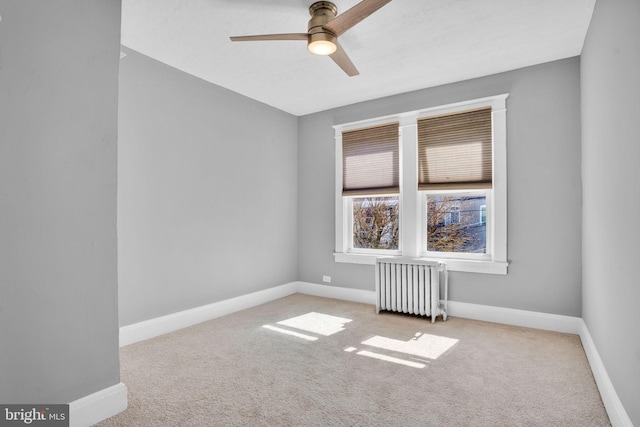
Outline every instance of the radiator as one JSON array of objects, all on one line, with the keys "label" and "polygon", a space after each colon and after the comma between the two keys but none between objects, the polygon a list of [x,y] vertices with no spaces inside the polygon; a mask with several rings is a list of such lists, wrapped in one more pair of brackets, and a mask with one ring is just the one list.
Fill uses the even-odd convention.
[{"label": "radiator", "polygon": [[[412,258],[394,257],[396,258],[377,258],[375,268],[376,300],[376,312],[378,313],[382,310],[413,314],[425,316],[430,316],[433,323],[438,315],[442,315],[444,321],[447,317],[448,277],[445,263]],[[441,304],[440,291],[440,282],[441,271],[444,278],[444,298]]]}]

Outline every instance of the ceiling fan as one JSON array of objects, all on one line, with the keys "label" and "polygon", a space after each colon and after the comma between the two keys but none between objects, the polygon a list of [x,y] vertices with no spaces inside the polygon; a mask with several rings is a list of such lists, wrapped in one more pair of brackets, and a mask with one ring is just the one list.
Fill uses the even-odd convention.
[{"label": "ceiling fan", "polygon": [[230,37],[231,41],[260,41],[283,40],[305,40],[309,51],[314,54],[329,56],[348,76],[354,76],[360,74],[337,40],[339,36],[382,7],[392,0],[363,0],[344,13],[337,16],[337,8],[334,3],[327,1],[318,1],[311,4],[309,11],[311,18],[308,23],[308,33],[267,34],[263,35],[236,36]]}]

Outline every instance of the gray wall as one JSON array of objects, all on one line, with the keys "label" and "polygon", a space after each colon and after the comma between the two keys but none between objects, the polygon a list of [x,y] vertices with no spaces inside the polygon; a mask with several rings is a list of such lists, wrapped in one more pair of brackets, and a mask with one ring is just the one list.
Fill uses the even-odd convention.
[{"label": "gray wall", "polygon": [[129,54],[121,61],[120,76],[118,178],[118,231],[120,324],[125,325],[291,282],[297,279],[297,118],[255,101],[183,73],[133,51],[125,50]]},{"label": "gray wall", "polygon": [[29,1],[0,1],[0,185],[0,403],[66,403],[119,383],[117,301],[116,204],[117,83],[120,34],[120,1],[89,0]]},{"label": "gray wall", "polygon": [[450,276],[450,300],[576,316],[581,316],[581,204],[580,107],[579,58],[571,58],[481,78],[371,101],[301,117],[299,125],[299,200],[298,211],[299,279],[321,284],[323,275],[333,276],[332,286],[374,290],[373,266],[335,263],[333,258],[334,242],[334,139],[332,125],[504,93],[510,94],[507,100],[508,204],[508,256],[510,263],[508,276],[452,272]]},{"label": "gray wall", "polygon": [[638,245],[640,240],[640,103],[640,3],[636,0],[598,0],[583,49],[581,68],[582,83],[583,181],[584,204],[583,211],[583,316],[618,395],[634,425],[640,426],[640,321],[640,269]]}]

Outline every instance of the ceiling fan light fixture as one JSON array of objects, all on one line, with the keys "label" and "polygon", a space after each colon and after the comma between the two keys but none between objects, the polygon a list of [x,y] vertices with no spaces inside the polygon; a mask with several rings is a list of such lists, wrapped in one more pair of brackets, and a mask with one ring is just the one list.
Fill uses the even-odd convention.
[{"label": "ceiling fan light fixture", "polygon": [[337,46],[333,42],[329,41],[319,40],[321,41],[310,42],[308,45],[308,50],[312,53],[318,55],[325,56],[333,54],[337,50]]},{"label": "ceiling fan light fixture", "polygon": [[337,42],[336,37],[328,33],[319,33],[311,34],[309,38],[308,46],[308,50],[312,53],[318,55],[325,56],[330,55],[336,52],[337,48]]}]

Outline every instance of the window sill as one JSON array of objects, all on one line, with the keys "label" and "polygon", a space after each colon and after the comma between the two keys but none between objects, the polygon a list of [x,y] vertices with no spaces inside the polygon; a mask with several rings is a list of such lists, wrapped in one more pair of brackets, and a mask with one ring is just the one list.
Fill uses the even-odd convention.
[{"label": "window sill", "polygon": [[[448,271],[453,271],[479,273],[505,275],[507,274],[508,266],[508,262],[492,261],[480,261],[453,259],[421,258],[422,259],[428,259],[436,261],[445,261]],[[375,265],[376,258],[384,256],[393,258],[394,256],[384,255],[344,253],[334,252],[335,262],[342,263],[347,263],[371,265]]]}]

